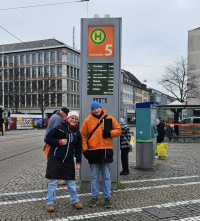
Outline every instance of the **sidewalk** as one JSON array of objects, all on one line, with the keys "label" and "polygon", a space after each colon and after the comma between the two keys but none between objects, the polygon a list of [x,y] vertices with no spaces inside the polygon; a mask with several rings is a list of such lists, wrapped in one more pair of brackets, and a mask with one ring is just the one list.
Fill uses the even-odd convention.
[{"label": "sidewalk", "polygon": [[[200,220],[200,144],[176,143],[169,143],[169,154],[167,159],[155,159],[154,169],[150,170],[139,170],[135,169],[135,149],[130,154],[129,165],[130,163],[130,174],[126,176],[120,176],[119,190],[112,191],[112,195],[113,209],[104,209],[102,195],[100,195],[101,200],[101,204],[94,208],[89,208],[88,203],[91,197],[90,192],[82,191],[78,179],[78,172],[76,172],[77,182],[77,191],[84,206],[83,210],[76,210],[71,207],[68,193],[65,186],[58,187],[55,206],[56,210],[52,213],[47,212],[45,199],[47,191],[47,179],[44,178],[46,166],[46,158],[45,154],[40,162],[29,167],[9,181],[0,186],[0,221],[11,220],[15,221],[22,220],[49,220],[65,221],[72,220],[102,220],[132,220],[136,221],[161,220],[160,218],[143,210],[146,207],[156,207],[157,209],[161,207],[167,212],[176,216],[162,219],[163,221],[168,220]],[[41,156],[41,149],[37,154]]]}]

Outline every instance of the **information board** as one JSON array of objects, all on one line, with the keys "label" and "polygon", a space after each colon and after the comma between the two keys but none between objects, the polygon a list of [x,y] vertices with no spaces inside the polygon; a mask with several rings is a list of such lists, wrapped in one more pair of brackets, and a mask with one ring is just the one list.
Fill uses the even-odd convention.
[{"label": "information board", "polygon": [[111,63],[89,63],[87,73],[88,71],[87,78],[87,94],[90,95],[113,95],[113,64]]}]

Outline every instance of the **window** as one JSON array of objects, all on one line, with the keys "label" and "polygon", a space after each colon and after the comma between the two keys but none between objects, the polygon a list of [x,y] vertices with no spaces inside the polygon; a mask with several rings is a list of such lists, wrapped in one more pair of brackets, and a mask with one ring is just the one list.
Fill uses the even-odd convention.
[{"label": "window", "polygon": [[27,92],[30,92],[31,87],[31,83],[32,82],[28,81],[26,83],[26,88]]},{"label": "window", "polygon": [[20,55],[20,60],[22,65],[24,62],[24,55]]},{"label": "window", "polygon": [[59,66],[57,66],[57,71],[58,75],[61,75],[62,77],[62,68]]},{"label": "window", "polygon": [[47,94],[45,94],[45,106],[49,106],[49,95]]},{"label": "window", "polygon": [[20,90],[21,92],[25,92],[25,83],[26,82],[22,81],[20,83]]},{"label": "window", "polygon": [[26,78],[30,78],[30,68],[26,68]]},{"label": "window", "polygon": [[70,77],[71,77],[71,69],[69,65],[67,65],[67,76]]},{"label": "window", "polygon": [[62,90],[62,80],[60,79],[58,80],[57,81],[57,88],[60,90]]},{"label": "window", "polygon": [[44,56],[45,60],[45,61],[49,61],[49,52],[45,52]]},{"label": "window", "polygon": [[9,79],[12,80],[13,78],[13,69],[9,69]]},{"label": "window", "polygon": [[77,55],[74,55],[74,63],[76,66],[77,62]]},{"label": "window", "polygon": [[51,89],[55,89],[55,80],[51,80],[50,83],[51,81]]},{"label": "window", "polygon": [[0,64],[2,67],[2,57],[0,57]]},{"label": "window", "polygon": [[25,95],[21,95],[21,106],[24,107],[25,105]]},{"label": "window", "polygon": [[80,107],[80,97],[81,96],[77,95],[77,107]]},{"label": "window", "polygon": [[70,56],[71,53],[69,52],[67,52],[67,59],[68,63],[71,63]]},{"label": "window", "polygon": [[8,76],[8,70],[6,68],[4,71],[4,80],[7,80]]},{"label": "window", "polygon": [[61,105],[62,105],[62,94],[57,94],[57,103]]},{"label": "window", "polygon": [[81,57],[77,56],[77,65],[80,66],[80,58]]},{"label": "window", "polygon": [[13,92],[13,83],[11,81],[9,84],[9,91],[10,93]]},{"label": "window", "polygon": [[40,91],[43,89],[43,82],[42,81],[38,81],[38,87]]},{"label": "window", "polygon": [[53,50],[51,53],[51,61],[55,61],[55,52]]},{"label": "window", "polygon": [[49,76],[49,66],[45,66],[44,69],[45,76]]},{"label": "window", "polygon": [[42,63],[43,61],[43,57],[42,53],[39,53],[38,56],[39,63]]},{"label": "window", "polygon": [[38,69],[38,73],[39,77],[43,77],[43,67],[39,67]]},{"label": "window", "polygon": [[79,75],[80,70],[78,68],[77,70],[77,79],[79,79],[79,77],[80,73]]},{"label": "window", "polygon": [[57,51],[57,60],[62,60],[62,52],[61,51]]},{"label": "window", "polygon": [[36,67],[33,67],[32,70],[32,77],[35,78],[37,77],[37,72]]},{"label": "window", "polygon": [[49,89],[49,82],[50,81],[46,80],[44,82],[44,88],[45,90]]},{"label": "window", "polygon": [[37,81],[33,81],[32,83],[32,87],[33,91],[37,91]]},{"label": "window", "polygon": [[74,69],[75,68],[71,67],[71,78],[75,77],[74,76]]},{"label": "window", "polygon": [[51,66],[51,75],[55,76],[55,66]]},{"label": "window", "polygon": [[73,54],[71,53],[70,52],[71,56],[71,63],[73,63]]},{"label": "window", "polygon": [[21,79],[24,79],[25,77],[25,72],[23,67],[22,69],[21,67],[20,72]]},{"label": "window", "polygon": [[28,95],[26,96],[27,100],[27,106],[30,106],[31,104],[31,95]]},{"label": "window", "polygon": [[9,65],[12,66],[13,64],[13,56],[9,56]]},{"label": "window", "polygon": [[30,63],[30,54],[27,54],[26,57],[26,63]]},{"label": "window", "polygon": [[4,66],[7,66],[7,56],[4,56]]},{"label": "window", "polygon": [[37,106],[37,95],[35,94],[32,95],[32,100],[33,106]]},{"label": "window", "polygon": [[32,54],[32,62],[36,62],[36,54],[34,54],[36,53]]},{"label": "window", "polygon": [[54,106],[55,102],[55,94],[51,94],[51,104],[53,104]]}]

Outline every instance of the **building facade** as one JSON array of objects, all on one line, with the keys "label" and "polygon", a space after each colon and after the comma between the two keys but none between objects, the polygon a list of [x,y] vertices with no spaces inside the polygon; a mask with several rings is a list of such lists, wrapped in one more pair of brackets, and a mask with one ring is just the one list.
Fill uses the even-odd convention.
[{"label": "building facade", "polygon": [[45,109],[45,117],[49,117],[54,110],[58,110],[63,106],[67,107],[71,110],[80,110],[80,51],[70,47],[61,42],[60,42],[55,39],[48,39],[37,41],[5,45],[0,45],[0,105],[3,104],[3,91],[4,93],[4,109],[10,108],[11,110],[15,110],[17,105],[17,110],[23,113],[41,114],[41,109]]},{"label": "building facade", "polygon": [[[198,78],[198,85],[199,87],[198,91],[199,93],[190,93],[187,99],[187,104],[190,105],[200,105],[200,32],[200,28],[196,28],[196,29],[188,31],[188,61],[189,65],[194,65],[196,69],[191,72],[196,75]],[[200,111],[198,110],[188,110],[189,117],[190,116],[200,116]]]},{"label": "building facade", "polygon": [[149,93],[146,85],[142,83],[131,73],[127,71],[123,70],[121,70],[121,108],[125,107],[126,109],[127,107],[127,122],[130,123],[135,121],[135,115],[136,103],[146,102],[149,101]]}]

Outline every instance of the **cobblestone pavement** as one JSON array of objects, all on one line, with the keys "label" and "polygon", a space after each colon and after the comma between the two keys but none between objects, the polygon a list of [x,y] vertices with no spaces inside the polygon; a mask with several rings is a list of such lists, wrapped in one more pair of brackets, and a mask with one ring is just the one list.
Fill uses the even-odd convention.
[{"label": "cobblestone pavement", "polygon": [[[130,166],[130,174],[126,176],[120,176],[120,181],[118,190],[111,191],[113,206],[111,209],[104,209],[102,195],[100,195],[101,202],[96,208],[89,208],[87,205],[91,197],[90,192],[82,191],[78,179],[78,172],[76,172],[77,180],[77,191],[84,206],[82,210],[73,209],[70,204],[69,195],[64,185],[57,188],[57,194],[55,206],[56,210],[52,213],[46,212],[46,206],[45,199],[47,191],[47,181],[44,177],[46,166],[46,155],[42,152],[44,130],[32,130],[30,131],[12,131],[6,132],[4,137],[0,137],[0,221],[6,221],[11,220],[15,221],[28,220],[48,221],[53,220],[61,221],[76,220],[101,221],[108,220],[139,220],[143,221],[154,220],[172,221],[177,220],[183,221],[190,220],[200,220],[200,143],[169,143],[169,150],[167,159],[155,159],[154,168],[151,170],[141,170],[135,169],[135,149],[130,154],[129,162]],[[162,219],[144,210],[144,208],[151,208],[153,206],[158,215],[160,207],[170,214],[175,216]]]}]

